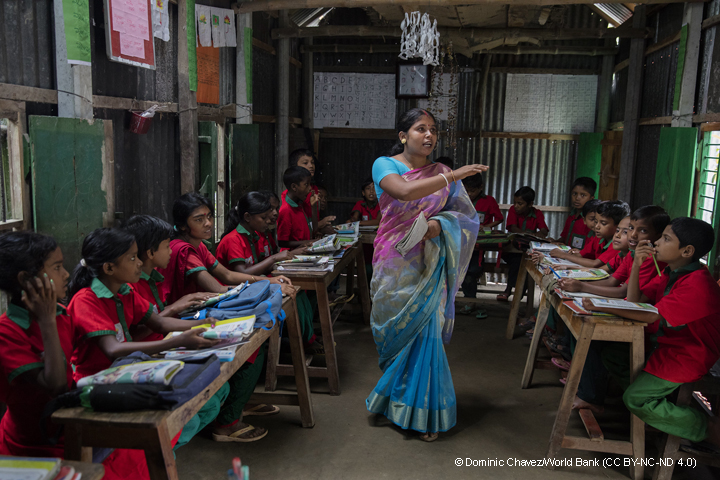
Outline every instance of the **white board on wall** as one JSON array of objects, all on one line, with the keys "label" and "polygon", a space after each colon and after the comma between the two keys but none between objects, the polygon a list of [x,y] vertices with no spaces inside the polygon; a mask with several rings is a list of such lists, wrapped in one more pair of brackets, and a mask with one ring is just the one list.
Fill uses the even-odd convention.
[{"label": "white board on wall", "polygon": [[313,128],[360,128],[393,129],[395,125],[395,112],[396,108],[395,89],[395,74],[372,74],[319,72],[314,74],[314,115]]},{"label": "white board on wall", "polygon": [[576,134],[594,131],[598,76],[594,75],[549,75],[507,74],[503,131],[510,132],[556,133]]}]

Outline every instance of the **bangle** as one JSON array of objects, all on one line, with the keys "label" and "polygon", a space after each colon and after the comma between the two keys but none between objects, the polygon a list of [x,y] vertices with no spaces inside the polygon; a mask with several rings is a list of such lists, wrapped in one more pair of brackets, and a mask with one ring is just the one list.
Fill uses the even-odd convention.
[{"label": "bangle", "polygon": [[451,174],[453,178],[454,183],[458,183],[457,182],[455,175],[454,176],[454,171],[451,170]]},{"label": "bangle", "polygon": [[447,178],[443,173],[440,173],[438,174],[444,178],[446,182],[446,186],[449,186],[449,182]]},{"label": "bangle", "polygon": [[255,282],[257,281],[254,276],[251,276],[253,283],[257,283]]}]

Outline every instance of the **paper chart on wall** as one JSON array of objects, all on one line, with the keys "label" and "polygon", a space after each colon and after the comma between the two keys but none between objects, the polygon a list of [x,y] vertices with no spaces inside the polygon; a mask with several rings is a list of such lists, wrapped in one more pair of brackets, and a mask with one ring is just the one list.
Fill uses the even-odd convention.
[{"label": "paper chart on wall", "polygon": [[317,72],[314,76],[314,128],[360,128],[391,129],[395,127],[395,112],[396,108],[395,89],[395,75],[389,74],[331,73]]},{"label": "paper chart on wall", "polygon": [[153,33],[155,38],[159,38],[165,42],[169,41],[170,36],[169,33],[169,23],[168,0],[153,0],[152,5]]},{"label": "paper chart on wall", "polygon": [[112,7],[112,16],[113,30],[119,32],[120,53],[123,55],[140,58],[145,58],[145,40],[151,40],[150,31],[151,27],[148,21],[148,8],[147,3],[143,1],[123,0],[113,0]]}]

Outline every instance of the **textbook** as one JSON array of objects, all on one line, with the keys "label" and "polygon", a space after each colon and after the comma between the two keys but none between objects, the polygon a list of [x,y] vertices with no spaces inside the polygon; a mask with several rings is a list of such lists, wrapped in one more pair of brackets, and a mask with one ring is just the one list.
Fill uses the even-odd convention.
[{"label": "textbook", "polygon": [[592,298],[591,300],[594,306],[599,307],[611,308],[624,310],[645,311],[654,313],[658,313],[657,308],[650,304],[644,303],[629,302],[629,301],[618,299]]},{"label": "textbook", "polygon": [[296,255],[293,259],[275,263],[277,267],[307,267],[316,266],[324,261],[326,262],[329,257],[325,257],[318,255]]},{"label": "textbook", "polygon": [[571,269],[581,269],[584,268],[580,265],[568,260],[550,257],[549,255],[544,255],[540,265],[549,265],[554,268]]},{"label": "textbook", "polygon": [[315,242],[307,249],[308,252],[313,253],[323,253],[327,252],[330,253],[334,252],[340,248],[340,243],[337,239],[337,234],[331,234],[333,235],[326,236]]},{"label": "textbook", "polygon": [[97,373],[83,378],[76,383],[79,388],[91,385],[126,384],[145,384],[168,385],[172,379],[184,366],[183,362],[175,360],[153,360],[107,368]]},{"label": "textbook", "polygon": [[589,311],[585,309],[582,305],[582,299],[566,300],[563,303],[576,314],[581,315],[604,316],[613,316],[610,314],[601,312],[593,311]]},{"label": "textbook", "polygon": [[[256,315],[229,319],[216,322],[214,329],[211,324],[207,324],[193,327],[191,329],[204,328],[208,329],[200,335],[204,338],[221,340],[220,342],[212,347],[216,349],[240,343],[249,338],[252,333],[254,324],[256,320]],[[173,332],[169,335],[174,336],[180,335],[184,332]],[[185,349],[174,349],[169,352],[180,350]]]},{"label": "textbook", "polygon": [[198,305],[189,308],[183,311],[179,315],[180,318],[192,316],[198,311],[209,307],[216,304],[221,301],[234,296],[238,294],[248,286],[250,282],[245,282],[223,293],[219,294]]},{"label": "textbook", "polygon": [[229,362],[235,359],[235,347],[248,342],[246,341],[240,343],[229,346],[230,347],[211,348],[199,350],[175,350],[164,353],[166,359],[181,360],[194,360],[207,358],[213,354],[217,356],[220,362]]},{"label": "textbook", "polygon": [[578,280],[589,281],[594,280],[598,280],[606,278],[609,276],[608,272],[600,269],[585,269],[581,270],[577,269],[569,269],[567,270],[562,270],[556,271],[557,275],[561,278],[572,278]]},{"label": "textbook", "polygon": [[293,273],[332,271],[334,266],[334,263],[329,256],[297,256],[296,259],[302,260],[298,262],[289,261],[276,263],[276,270],[280,272]]},{"label": "textbook", "polygon": [[420,214],[413,223],[408,231],[402,239],[395,245],[395,248],[404,258],[407,253],[419,243],[420,243],[427,232],[429,227],[427,221],[423,212],[420,212]]},{"label": "textbook", "polygon": [[542,243],[538,241],[531,241],[530,246],[531,250],[542,253],[548,253],[553,250],[558,249],[563,250],[561,251],[567,252],[571,250],[571,248],[567,246],[563,245],[558,245],[550,243]]},{"label": "textbook", "polygon": [[334,227],[334,228],[338,235],[345,237],[350,237],[355,236],[356,238],[359,234],[359,221],[343,224]]},{"label": "textbook", "polygon": [[61,459],[57,458],[44,458],[24,457],[0,456],[0,480],[53,480],[61,468]]}]

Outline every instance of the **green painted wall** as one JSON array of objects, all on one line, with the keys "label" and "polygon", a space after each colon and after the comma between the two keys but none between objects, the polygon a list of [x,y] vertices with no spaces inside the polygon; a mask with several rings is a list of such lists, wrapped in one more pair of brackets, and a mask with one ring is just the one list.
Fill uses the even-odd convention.
[{"label": "green painted wall", "polygon": [[[697,128],[668,127],[661,130],[655,179],[653,203],[662,206],[672,218],[690,215],[695,174],[695,168],[697,145]],[[642,178],[643,172],[636,172],[637,178]]]},{"label": "green painted wall", "polygon": [[599,173],[601,169],[602,146],[601,143],[604,137],[604,133],[581,133],[578,146],[578,150],[576,168],[575,178],[582,177],[589,177],[595,180],[599,184],[600,177]]}]

